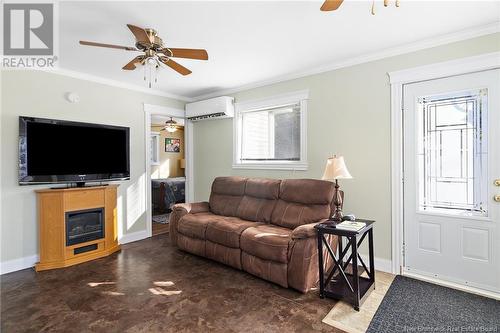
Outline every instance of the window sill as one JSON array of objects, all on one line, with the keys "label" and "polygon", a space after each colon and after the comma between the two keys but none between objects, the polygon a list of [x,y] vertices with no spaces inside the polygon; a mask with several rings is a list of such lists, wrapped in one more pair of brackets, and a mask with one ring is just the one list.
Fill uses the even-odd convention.
[{"label": "window sill", "polygon": [[232,168],[235,169],[247,169],[260,170],[258,169],[265,170],[285,170],[304,171],[308,170],[308,163],[302,162],[297,163],[233,163]]}]

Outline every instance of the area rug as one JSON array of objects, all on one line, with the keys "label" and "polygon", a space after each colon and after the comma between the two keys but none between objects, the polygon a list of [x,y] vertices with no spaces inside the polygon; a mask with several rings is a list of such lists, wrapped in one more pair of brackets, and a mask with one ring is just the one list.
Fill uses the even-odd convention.
[{"label": "area rug", "polygon": [[375,290],[372,290],[362,305],[359,312],[353,309],[352,305],[341,301],[337,302],[332,309],[322,321],[322,322],[331,326],[349,333],[365,333],[371,321],[383,299],[395,277],[393,274],[376,271],[375,280]]},{"label": "area rug", "polygon": [[159,215],[154,215],[152,218],[153,222],[158,223],[164,224],[168,224],[169,222],[169,218],[170,214],[163,214]]},{"label": "area rug", "polygon": [[384,332],[388,333],[395,332],[498,332],[500,328],[500,301],[425,282],[402,276],[397,276],[389,289],[368,328],[367,333]]}]

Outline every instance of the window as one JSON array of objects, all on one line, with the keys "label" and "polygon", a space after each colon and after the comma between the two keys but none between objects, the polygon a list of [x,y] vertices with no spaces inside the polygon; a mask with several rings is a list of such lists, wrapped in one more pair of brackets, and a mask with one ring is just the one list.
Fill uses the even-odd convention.
[{"label": "window", "polygon": [[307,170],[306,153],[306,122],[307,92],[299,92],[291,94],[283,95],[264,100],[241,103],[236,104],[236,110],[234,132],[235,140],[233,168]]},{"label": "window", "polygon": [[151,165],[160,165],[160,133],[158,132],[151,132],[150,143],[150,151]]},{"label": "window", "polygon": [[487,90],[451,94],[422,98],[418,101],[419,111],[419,138],[418,143],[419,173],[419,202],[421,210],[438,210],[449,213],[462,213],[467,212],[487,216],[486,199],[487,194],[486,173],[487,161],[486,146],[487,142],[486,128],[487,120],[485,106]]}]

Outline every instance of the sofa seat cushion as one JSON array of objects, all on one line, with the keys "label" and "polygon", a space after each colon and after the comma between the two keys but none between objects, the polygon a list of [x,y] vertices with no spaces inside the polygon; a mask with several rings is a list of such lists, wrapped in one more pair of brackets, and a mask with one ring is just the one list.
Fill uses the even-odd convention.
[{"label": "sofa seat cushion", "polygon": [[273,261],[262,259],[258,257],[242,252],[241,259],[242,269],[247,272],[251,274],[262,278],[275,283],[281,286],[286,288],[288,287],[287,274],[287,263],[280,263]]},{"label": "sofa seat cushion", "polygon": [[205,245],[206,257],[219,262],[233,267],[242,270],[241,261],[241,250],[235,248],[229,247],[222,245],[206,240]]},{"label": "sofa seat cushion", "polygon": [[216,220],[208,224],[206,231],[206,239],[218,244],[219,244],[233,248],[240,248],[240,239],[241,235],[245,229],[252,227],[261,225],[261,223],[243,220],[239,218],[229,217],[224,217],[224,218]]},{"label": "sofa seat cushion", "polygon": [[288,263],[288,248],[291,237],[292,230],[278,226],[265,224],[263,225],[248,228],[242,233],[240,242],[242,250],[247,253],[258,257],[262,259],[283,263]]},{"label": "sofa seat cushion", "polygon": [[193,254],[201,256],[206,257],[206,244],[205,246],[206,241],[201,239],[194,238],[180,234],[178,234],[177,239],[177,244],[179,248],[180,249]]},{"label": "sofa seat cushion", "polygon": [[205,240],[206,238],[206,229],[209,224],[219,220],[223,220],[223,217],[208,212],[206,213],[188,214],[184,216],[179,220],[177,228],[178,232],[183,235],[194,238]]}]

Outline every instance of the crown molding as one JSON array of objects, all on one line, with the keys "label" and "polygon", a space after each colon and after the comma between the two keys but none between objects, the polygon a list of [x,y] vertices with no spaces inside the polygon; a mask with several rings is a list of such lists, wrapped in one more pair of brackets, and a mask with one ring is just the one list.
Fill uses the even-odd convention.
[{"label": "crown molding", "polygon": [[500,21],[496,21],[488,24],[467,29],[414,42],[377,52],[367,54],[356,57],[338,61],[327,65],[318,67],[304,71],[292,73],[248,84],[233,88],[224,89],[201,95],[192,98],[193,101],[197,101],[224,95],[228,95],[243,91],[287,81],[295,79],[331,71],[360,64],[400,55],[451,43],[474,38],[495,33],[500,32]]},{"label": "crown molding", "polygon": [[64,76],[107,85],[110,86],[126,89],[135,91],[151,95],[164,97],[178,100],[186,102],[190,102],[194,99],[185,96],[173,94],[163,91],[149,88],[116,80],[104,78],[102,77],[80,72],[59,68],[58,69],[48,70],[40,70],[47,73],[51,73]]},{"label": "crown molding", "polygon": [[493,52],[484,54],[431,64],[387,73],[389,76],[389,82],[392,84],[403,84],[435,79],[487,70],[500,68],[500,52]]}]

